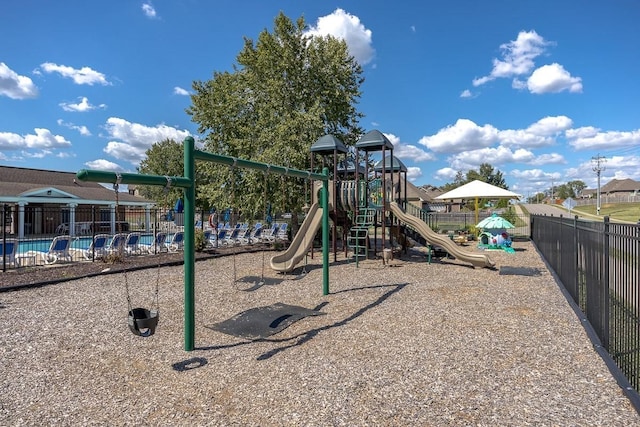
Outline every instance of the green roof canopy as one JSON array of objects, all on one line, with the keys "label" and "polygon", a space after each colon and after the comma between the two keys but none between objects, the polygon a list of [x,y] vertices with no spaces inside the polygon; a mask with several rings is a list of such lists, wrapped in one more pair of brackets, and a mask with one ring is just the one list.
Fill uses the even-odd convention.
[{"label": "green roof canopy", "polygon": [[327,134],[318,139],[311,147],[311,151],[322,155],[326,155],[333,154],[335,150],[337,153],[347,153],[348,149],[342,141],[336,137],[332,135]]},{"label": "green roof canopy", "polygon": [[[394,156],[392,162],[390,159],[391,156],[386,156],[384,160],[385,172],[407,172],[407,168],[404,163]],[[383,162],[381,159],[374,167],[374,171],[378,172],[382,171],[383,167]]]},{"label": "green roof canopy", "polygon": [[361,137],[355,145],[359,149],[366,151],[381,151],[383,148],[388,149],[393,149],[393,145],[390,140],[379,131],[377,130],[372,130]]}]

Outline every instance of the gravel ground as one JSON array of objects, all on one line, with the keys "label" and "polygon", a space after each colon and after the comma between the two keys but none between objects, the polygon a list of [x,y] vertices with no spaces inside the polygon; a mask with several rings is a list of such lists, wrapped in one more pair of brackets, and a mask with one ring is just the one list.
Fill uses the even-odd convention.
[{"label": "gravel ground", "polygon": [[[419,247],[387,266],[373,259],[356,265],[340,257],[330,270],[331,295],[322,296],[322,271],[319,254],[309,262],[307,276],[250,290],[246,284],[234,283],[234,276],[261,276],[265,253],[257,252],[196,262],[196,351],[183,351],[183,267],[175,266],[90,277],[32,289],[0,293],[0,425],[215,425],[294,426],[427,425],[477,426],[518,425],[627,426],[640,425],[640,418],[596,352],[577,318],[531,243],[515,242],[516,253],[489,252],[498,269],[474,269],[454,260],[436,260],[428,265]],[[251,341],[217,332],[207,327],[248,309],[279,303],[318,309],[326,314],[302,319],[275,336]],[[143,339],[128,331],[125,280],[130,284],[133,304],[149,306],[158,276],[161,319],[155,335]],[[540,273],[532,276],[498,274],[507,267],[525,267]],[[267,252],[265,277],[283,279],[269,269]]]}]

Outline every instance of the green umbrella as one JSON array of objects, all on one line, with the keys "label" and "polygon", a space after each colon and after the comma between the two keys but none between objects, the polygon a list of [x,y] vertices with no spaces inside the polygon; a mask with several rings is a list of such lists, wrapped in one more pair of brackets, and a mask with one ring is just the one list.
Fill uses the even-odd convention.
[{"label": "green umbrella", "polygon": [[515,226],[505,219],[499,216],[495,212],[489,217],[485,218],[476,225],[477,228],[488,229],[500,229],[515,228]]}]

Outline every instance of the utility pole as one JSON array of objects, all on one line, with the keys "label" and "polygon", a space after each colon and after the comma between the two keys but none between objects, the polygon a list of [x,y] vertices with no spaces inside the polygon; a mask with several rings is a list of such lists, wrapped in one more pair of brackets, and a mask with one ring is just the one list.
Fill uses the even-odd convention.
[{"label": "utility pole", "polygon": [[592,162],[594,165],[593,170],[597,175],[597,203],[596,207],[597,215],[600,215],[601,203],[600,181],[601,177],[601,172],[605,170],[604,163],[606,162],[606,158],[599,155],[592,157]]}]

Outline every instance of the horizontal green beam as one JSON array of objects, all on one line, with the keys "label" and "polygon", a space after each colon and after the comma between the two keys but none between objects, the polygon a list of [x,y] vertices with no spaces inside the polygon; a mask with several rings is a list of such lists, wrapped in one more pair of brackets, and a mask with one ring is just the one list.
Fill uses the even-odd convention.
[{"label": "horizontal green beam", "polygon": [[83,181],[107,183],[116,183],[142,185],[146,185],[167,186],[169,179],[170,181],[169,187],[190,188],[192,185],[191,180],[185,177],[171,176],[148,175],[132,173],[119,173],[84,169],[77,172],[76,176],[79,180]]},{"label": "horizontal green beam", "polygon": [[325,181],[329,179],[328,175],[299,170],[282,166],[269,164],[227,156],[205,152],[198,150],[194,150],[194,158],[197,160],[202,160],[226,165],[234,167],[253,169],[275,174],[307,179],[321,180]]}]

